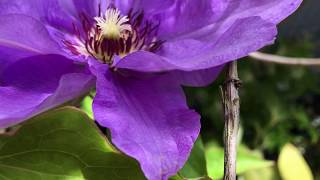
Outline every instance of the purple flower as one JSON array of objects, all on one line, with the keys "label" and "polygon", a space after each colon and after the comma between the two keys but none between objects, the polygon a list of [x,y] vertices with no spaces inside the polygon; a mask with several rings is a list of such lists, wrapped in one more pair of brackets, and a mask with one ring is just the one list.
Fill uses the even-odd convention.
[{"label": "purple flower", "polygon": [[249,53],[273,42],[276,34],[276,25],[294,11],[300,4],[302,0],[127,0],[101,1],[94,0],[1,0],[0,7],[0,127],[8,127],[84,94],[96,87],[97,93],[93,105],[95,118],[101,125],[111,129],[113,143],[122,151],[138,160],[147,178],[152,180],[165,179],[174,174],[183,166],[199,133],[200,127],[199,114],[188,108],[181,86],[206,86],[214,80],[225,63],[245,56]]}]

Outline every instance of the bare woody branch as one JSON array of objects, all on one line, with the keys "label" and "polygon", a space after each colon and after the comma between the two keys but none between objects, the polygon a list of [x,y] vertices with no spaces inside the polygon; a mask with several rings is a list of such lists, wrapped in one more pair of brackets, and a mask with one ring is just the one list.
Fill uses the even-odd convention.
[{"label": "bare woody branch", "polygon": [[241,83],[238,77],[237,66],[237,62],[235,61],[229,63],[227,67],[227,72],[226,79],[221,91],[222,95],[222,100],[224,107],[224,120],[225,118],[224,136],[224,180],[236,180],[236,168],[237,146],[237,138],[240,119],[239,115],[240,105],[240,101],[238,93],[238,88],[240,87]]},{"label": "bare woody branch", "polygon": [[280,64],[288,65],[305,66],[320,66],[320,58],[302,58],[286,57],[277,55],[273,55],[259,52],[253,52],[255,53],[250,53],[249,56],[250,57],[256,60],[269,63],[273,63]]},{"label": "bare woody branch", "polygon": [[[224,162],[224,180],[236,180],[236,168],[237,146],[237,139],[238,131],[240,120],[240,100],[238,90],[242,82],[239,79],[237,69],[237,62],[235,61],[229,63],[227,67],[227,74],[225,82],[221,90],[223,104],[224,106],[225,125],[224,134],[225,153]],[[267,54],[259,52],[255,52],[248,55],[253,59],[269,63],[283,64],[287,65],[308,66],[320,66],[320,58],[299,58],[283,57],[283,56]]]}]

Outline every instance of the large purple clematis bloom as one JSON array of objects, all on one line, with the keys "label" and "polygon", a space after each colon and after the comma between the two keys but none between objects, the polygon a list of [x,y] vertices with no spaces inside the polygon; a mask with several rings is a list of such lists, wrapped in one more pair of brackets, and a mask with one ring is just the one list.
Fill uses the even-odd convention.
[{"label": "large purple clematis bloom", "polygon": [[8,127],[79,96],[96,87],[97,93],[93,105],[95,118],[101,125],[111,129],[113,143],[122,151],[138,160],[147,178],[152,180],[165,179],[174,174],[183,166],[199,133],[200,126],[199,115],[187,107],[184,94],[181,86],[206,86],[214,80],[225,63],[245,56],[249,53],[273,42],[276,34],[276,25],[300,6],[301,0],[117,0],[111,1],[93,0],[0,0],[0,127]]}]

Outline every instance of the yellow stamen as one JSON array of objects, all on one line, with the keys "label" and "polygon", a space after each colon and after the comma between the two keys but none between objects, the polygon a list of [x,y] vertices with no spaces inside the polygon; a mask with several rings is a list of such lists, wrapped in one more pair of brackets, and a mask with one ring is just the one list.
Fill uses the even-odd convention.
[{"label": "yellow stamen", "polygon": [[104,38],[113,39],[120,39],[126,32],[127,31],[132,32],[132,30],[131,25],[127,22],[129,22],[129,20],[127,16],[121,16],[121,14],[119,10],[118,9],[110,8],[106,10],[106,12],[104,17],[96,17],[94,18],[97,24],[97,25],[101,31],[100,38],[100,40]]}]

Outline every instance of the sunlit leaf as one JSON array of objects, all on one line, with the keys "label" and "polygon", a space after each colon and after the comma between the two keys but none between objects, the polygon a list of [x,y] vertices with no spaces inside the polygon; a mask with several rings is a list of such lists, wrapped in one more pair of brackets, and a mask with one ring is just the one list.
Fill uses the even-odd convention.
[{"label": "sunlit leaf", "polygon": [[[273,162],[271,161],[264,160],[258,152],[251,151],[246,148],[247,147],[240,146],[238,150],[237,161],[237,174],[241,174],[245,172],[250,170],[268,167],[273,165]],[[215,143],[210,143],[206,148],[206,156],[208,171],[209,177],[211,177],[214,179],[219,179],[223,178],[224,168],[224,152],[223,148]]]},{"label": "sunlit leaf", "polygon": [[308,165],[299,151],[296,147],[291,144],[288,144],[283,147],[278,160],[278,166],[280,173],[281,177],[286,180],[302,180],[300,179],[307,180],[313,180],[313,176],[310,169]]}]

